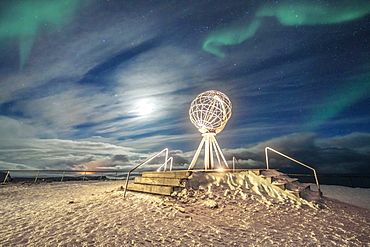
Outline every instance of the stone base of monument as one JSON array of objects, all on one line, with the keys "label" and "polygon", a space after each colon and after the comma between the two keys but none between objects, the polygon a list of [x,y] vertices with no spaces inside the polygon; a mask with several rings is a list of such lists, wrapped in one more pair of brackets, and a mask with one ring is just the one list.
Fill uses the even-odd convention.
[{"label": "stone base of monument", "polygon": [[149,172],[143,172],[141,177],[136,177],[133,184],[129,184],[127,190],[132,191],[163,195],[169,196],[174,194],[174,192],[178,192],[185,188],[200,189],[206,189],[212,186],[218,186],[227,188],[234,187],[238,187],[254,191],[259,194],[265,194],[271,196],[275,196],[279,197],[283,193],[299,198],[309,199],[309,195],[316,192],[310,190],[309,184],[305,184],[299,183],[298,179],[292,178],[285,174],[273,169],[240,169],[236,170],[192,170]]}]

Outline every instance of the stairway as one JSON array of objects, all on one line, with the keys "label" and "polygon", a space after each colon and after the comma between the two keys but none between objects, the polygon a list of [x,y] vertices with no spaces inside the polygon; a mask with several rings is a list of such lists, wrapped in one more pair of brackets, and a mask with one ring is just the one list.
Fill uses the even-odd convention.
[{"label": "stairway", "polygon": [[307,184],[300,184],[296,178],[291,178],[285,174],[273,169],[245,169],[241,170],[225,170],[221,172],[213,170],[203,171],[205,170],[194,170],[190,171],[186,170],[175,171],[147,172],[143,172],[141,177],[136,177],[133,184],[128,184],[127,190],[130,191],[142,192],[169,196],[176,191],[180,191],[187,186],[187,182],[190,188],[194,178],[193,174],[207,174],[221,176],[228,173],[234,174],[237,173],[250,172],[266,181],[269,186],[276,186],[290,193],[299,198],[304,198],[308,191],[311,193],[310,186]]},{"label": "stairway", "polygon": [[311,191],[310,189],[310,185],[308,184],[303,184],[299,182],[297,178],[292,178],[285,174],[273,169],[264,170],[261,170],[260,176],[266,180],[272,185],[279,187],[279,188],[288,192],[294,195],[299,198],[304,198],[306,192]]},{"label": "stairway", "polygon": [[186,170],[182,170],[180,171],[166,171],[156,172],[158,171],[150,172],[143,172],[141,177],[135,177],[133,184],[128,184],[127,191],[133,191],[150,193],[155,194],[165,195],[169,196],[175,191],[181,190],[185,185],[186,181],[191,174],[192,173]]}]

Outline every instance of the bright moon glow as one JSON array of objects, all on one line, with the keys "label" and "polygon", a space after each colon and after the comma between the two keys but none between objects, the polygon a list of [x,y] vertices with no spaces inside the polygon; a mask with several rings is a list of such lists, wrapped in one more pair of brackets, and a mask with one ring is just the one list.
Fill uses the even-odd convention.
[{"label": "bright moon glow", "polygon": [[130,111],[136,115],[141,116],[147,116],[151,114],[154,110],[155,109],[155,105],[151,100],[147,99],[143,99],[138,102],[134,110]]}]

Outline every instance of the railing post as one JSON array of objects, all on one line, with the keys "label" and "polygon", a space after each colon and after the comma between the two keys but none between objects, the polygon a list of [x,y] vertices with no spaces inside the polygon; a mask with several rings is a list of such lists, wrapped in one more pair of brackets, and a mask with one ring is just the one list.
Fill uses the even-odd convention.
[{"label": "railing post", "polygon": [[61,183],[63,181],[65,173],[65,171],[64,171],[61,178]]},{"label": "railing post", "polygon": [[168,155],[168,150],[166,147],[165,160],[165,166],[164,171],[168,170],[167,169]]},{"label": "railing post", "polygon": [[[168,149],[166,148],[161,151],[155,154],[149,158],[148,158],[143,162],[135,167],[129,171],[127,175],[126,180],[124,191],[124,197],[125,197],[128,185],[128,183],[131,172],[135,171],[136,169],[149,162],[159,155],[165,151],[168,151]],[[165,165],[167,161],[168,160],[165,160]]]},{"label": "railing post", "polygon": [[317,173],[316,175],[316,170],[313,169],[314,174],[317,187],[320,194],[321,196],[322,194],[318,180]]},{"label": "railing post", "polygon": [[349,178],[351,183],[351,187],[354,188],[354,186],[353,181],[351,176],[349,176]]},{"label": "railing post", "polygon": [[173,157],[170,157],[171,162],[170,165],[170,171],[172,171],[173,167]]},{"label": "railing post", "polygon": [[232,162],[233,164],[233,169],[235,170],[236,163],[238,165],[240,169],[244,169],[243,168],[239,163],[237,159],[233,156]]},{"label": "railing post", "polygon": [[268,149],[270,148],[266,147],[265,149],[265,153],[266,165],[266,169],[269,169],[269,164],[268,153]]},{"label": "railing post", "polygon": [[319,191],[320,195],[322,195],[322,192],[321,192],[319,183],[317,175],[315,169],[307,165],[292,158],[282,153],[278,152],[278,151],[268,147],[266,147],[265,150],[266,159],[266,163],[267,169],[269,169],[268,160],[268,156],[267,151],[270,150],[284,157],[301,165],[307,168],[312,170],[314,174],[318,191]]},{"label": "railing post", "polygon": [[40,171],[38,171],[35,179],[34,182],[35,184],[37,182]]},{"label": "railing post", "polygon": [[84,172],[83,181],[85,181],[86,172]]},{"label": "railing post", "polygon": [[127,190],[129,179],[131,172],[130,170],[127,175],[126,180],[124,191],[124,193],[123,197],[125,198]]},{"label": "railing post", "polygon": [[9,176],[10,172],[11,171],[8,171],[3,182],[3,184],[6,184],[6,182]]}]

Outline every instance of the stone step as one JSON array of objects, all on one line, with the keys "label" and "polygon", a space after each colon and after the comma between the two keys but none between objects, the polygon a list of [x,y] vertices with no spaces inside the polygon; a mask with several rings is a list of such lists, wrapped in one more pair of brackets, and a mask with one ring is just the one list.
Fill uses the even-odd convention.
[{"label": "stone step", "polygon": [[285,190],[295,195],[296,197],[301,198],[302,198],[302,194],[301,193],[306,190],[310,190],[310,185],[308,184],[300,184],[300,182],[298,187],[294,186],[295,187],[291,186],[295,184],[286,184],[285,186]]},{"label": "stone step", "polygon": [[162,171],[156,172],[158,171],[152,172],[142,172],[142,177],[147,178],[184,178],[182,179],[188,178],[191,174],[191,172],[186,170],[184,171]]},{"label": "stone step", "polygon": [[273,177],[273,182],[279,182],[283,183],[281,182],[292,183],[298,181],[300,181],[296,178],[292,178],[287,176],[281,176],[277,177]]},{"label": "stone step", "polygon": [[128,184],[127,190],[132,191],[149,193],[156,194],[165,195],[169,196],[174,192],[174,188],[170,186],[149,185],[147,184]]},{"label": "stone step", "polygon": [[266,176],[262,175],[259,176],[261,177],[269,183],[272,184],[273,178],[273,177]]},{"label": "stone step", "polygon": [[272,182],[271,184],[276,186],[283,190],[286,190],[286,183]]},{"label": "stone step", "polygon": [[308,184],[304,184],[297,182],[293,182],[295,183],[288,183],[286,184],[286,188],[287,190],[296,191],[302,191],[306,189],[310,189],[310,185]]},{"label": "stone step", "polygon": [[262,174],[262,172],[266,170],[267,169],[248,169],[248,171],[250,171],[254,173],[254,174],[258,176]]},{"label": "stone step", "polygon": [[295,197],[300,198],[301,198],[300,192],[296,191],[292,191],[288,190],[287,191],[295,196]]},{"label": "stone step", "polygon": [[134,179],[134,183],[137,184],[145,184],[160,185],[178,187],[185,187],[185,180],[187,179],[177,178],[171,178],[153,177],[137,177]]}]

